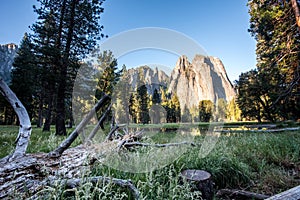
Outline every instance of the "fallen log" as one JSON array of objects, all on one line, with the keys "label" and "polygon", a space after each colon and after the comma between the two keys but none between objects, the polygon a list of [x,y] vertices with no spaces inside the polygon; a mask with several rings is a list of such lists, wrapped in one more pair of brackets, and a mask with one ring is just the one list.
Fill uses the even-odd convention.
[{"label": "fallen log", "polygon": [[235,198],[240,199],[247,199],[260,200],[267,199],[269,196],[261,194],[251,192],[242,190],[236,190],[226,189],[222,189],[218,191],[216,195],[218,197],[226,197],[231,199]]},{"label": "fallen log", "polygon": [[[30,138],[31,132],[31,123],[26,109],[15,95],[0,77],[0,92],[12,106],[17,114],[20,122],[20,127],[18,136],[16,140],[17,145],[13,154],[1,159],[0,160],[0,199],[23,199],[28,198],[35,199],[39,197],[37,193],[47,186],[52,186],[59,182],[65,184],[64,186],[71,187],[76,187],[83,181],[82,174],[87,172],[97,159],[92,156],[89,149],[83,145],[68,149],[73,142],[79,135],[95,113],[102,107],[109,98],[107,95],[104,95],[93,108],[85,117],[66,140],[61,143],[56,149],[48,154],[46,153],[26,154],[25,155]],[[105,183],[111,182],[122,187],[126,187],[131,190],[135,199],[139,199],[139,192],[131,182],[130,180],[125,180],[98,176],[85,178],[84,181],[89,181],[93,183],[100,181],[107,182]],[[105,112],[102,117],[100,123],[101,124],[108,112]],[[90,135],[90,140],[94,135]]]},{"label": "fallen log", "polygon": [[100,176],[83,178],[82,174],[90,171],[91,168],[97,159],[90,154],[90,149],[83,145],[81,145],[74,148],[67,149],[59,158],[49,158],[47,153],[29,154],[9,162],[4,162],[0,163],[0,199],[12,199],[16,195],[21,198],[33,198],[38,197],[37,193],[47,186],[53,186],[57,183],[65,184],[66,188],[71,188],[78,187],[81,183],[89,181],[89,182],[96,183],[100,181],[107,183],[112,183],[122,187],[125,187],[132,191],[133,196],[137,199],[139,198],[139,192],[130,180],[126,180]]},{"label": "fallen log", "polygon": [[278,194],[271,197],[266,200],[279,200],[283,199],[294,200],[299,200],[300,198],[300,185],[298,186],[293,188]]}]

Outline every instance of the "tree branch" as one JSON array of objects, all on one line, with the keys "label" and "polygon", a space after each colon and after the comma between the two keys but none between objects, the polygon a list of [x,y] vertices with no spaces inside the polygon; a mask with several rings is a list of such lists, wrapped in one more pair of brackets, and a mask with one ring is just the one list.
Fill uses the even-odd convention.
[{"label": "tree branch", "polygon": [[68,138],[60,144],[58,148],[48,154],[49,157],[55,158],[60,157],[65,150],[69,147],[82,131],[83,129],[87,124],[90,120],[95,114],[110,98],[108,95],[104,95],[90,111],[84,118],[71,134],[70,134]]},{"label": "tree branch", "polygon": [[128,142],[123,144],[124,147],[139,146],[147,146],[160,147],[158,148],[163,147],[177,146],[184,145],[188,145],[195,146],[197,145],[192,142],[188,142],[184,141],[184,142],[177,143],[173,143],[159,144],[144,143],[138,142]]},{"label": "tree branch", "polygon": [[9,160],[14,159],[14,158],[23,156],[26,152],[28,144],[30,140],[31,131],[32,131],[30,119],[26,109],[21,102],[13,92],[4,81],[0,76],[0,92],[11,105],[19,118],[20,124],[19,132],[16,141],[16,147],[14,153],[10,156],[3,159],[5,159],[9,158]]},{"label": "tree branch", "polygon": [[112,104],[109,105],[109,106],[103,114],[99,120],[97,124],[92,131],[88,137],[86,141],[87,142],[91,141],[95,135],[98,131],[100,127],[103,128],[104,128],[103,125],[103,123],[109,112],[111,110]]}]

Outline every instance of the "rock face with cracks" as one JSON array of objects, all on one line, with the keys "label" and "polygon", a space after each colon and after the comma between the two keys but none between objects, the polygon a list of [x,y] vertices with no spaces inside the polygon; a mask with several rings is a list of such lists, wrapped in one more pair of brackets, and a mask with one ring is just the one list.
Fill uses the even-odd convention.
[{"label": "rock face with cracks", "polygon": [[190,108],[198,105],[200,100],[210,100],[215,103],[216,103],[218,99],[222,98],[227,101],[229,101],[234,98],[235,94],[234,89],[228,77],[224,66],[220,59],[213,57],[208,57],[200,55],[196,55],[191,63],[186,56],[181,56],[178,60],[170,78],[170,84],[168,90],[169,93],[176,93],[179,98],[180,104],[182,109],[185,107]]},{"label": "rock face with cracks", "polygon": [[210,56],[195,55],[195,56],[191,63],[185,55],[180,56],[169,77],[164,71],[157,68],[152,68],[148,66],[143,66],[128,70],[129,74],[129,83],[133,89],[137,88],[144,84],[147,88],[148,94],[153,95],[154,90],[167,89],[168,93],[176,94],[179,98],[181,109],[187,108],[191,108],[198,105],[200,100],[210,100],[216,104],[218,99],[222,98],[227,101],[229,101],[235,97],[235,91],[232,84],[229,79],[222,61],[218,58]]}]

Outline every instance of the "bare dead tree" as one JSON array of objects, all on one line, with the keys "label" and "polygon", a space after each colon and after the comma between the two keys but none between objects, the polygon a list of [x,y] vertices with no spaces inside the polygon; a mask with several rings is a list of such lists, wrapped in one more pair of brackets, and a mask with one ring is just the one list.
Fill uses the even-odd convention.
[{"label": "bare dead tree", "polygon": [[0,78],[0,92],[10,104],[13,108],[17,115],[19,119],[20,124],[19,125],[19,132],[15,142],[16,146],[15,150],[13,154],[6,157],[4,159],[8,160],[12,160],[19,157],[23,156],[26,152],[28,144],[30,140],[31,131],[32,131],[30,119],[26,109],[21,102],[11,90],[1,77]]}]

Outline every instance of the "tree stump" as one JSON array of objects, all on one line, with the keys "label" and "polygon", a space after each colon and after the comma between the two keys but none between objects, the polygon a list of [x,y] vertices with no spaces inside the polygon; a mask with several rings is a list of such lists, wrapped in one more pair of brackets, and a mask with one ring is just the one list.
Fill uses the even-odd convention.
[{"label": "tree stump", "polygon": [[190,170],[185,170],[181,172],[181,176],[182,176],[184,180],[189,181],[193,189],[201,191],[203,199],[212,200],[213,198],[213,183],[211,179],[211,174],[205,171],[201,170],[200,170],[188,169]]}]

